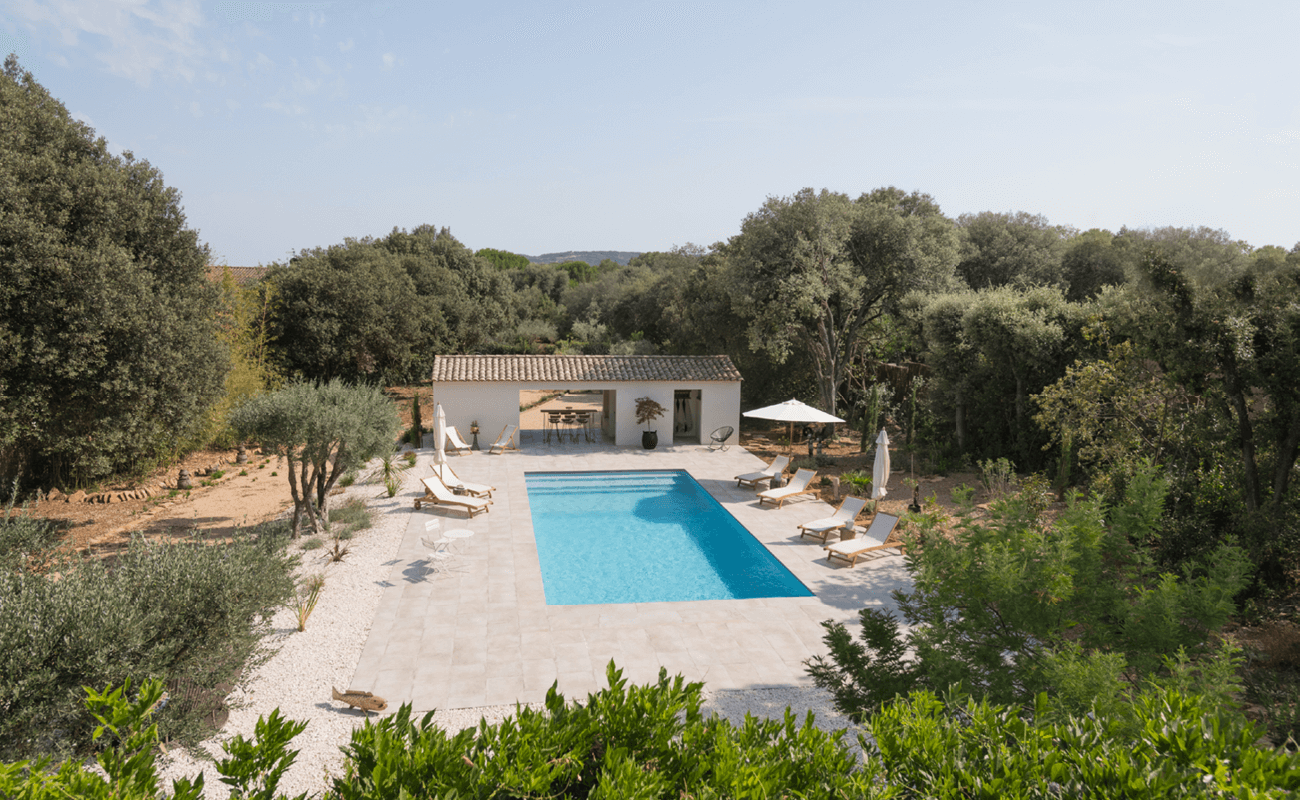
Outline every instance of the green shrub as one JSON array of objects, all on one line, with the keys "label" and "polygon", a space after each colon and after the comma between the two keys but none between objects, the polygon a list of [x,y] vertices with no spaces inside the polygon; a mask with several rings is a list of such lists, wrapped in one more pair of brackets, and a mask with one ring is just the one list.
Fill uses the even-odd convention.
[{"label": "green shrub", "polygon": [[861,471],[851,471],[841,474],[841,482],[850,487],[853,494],[859,496],[866,497],[870,496],[872,481],[872,474]]},{"label": "green shrub", "polygon": [[[747,717],[741,725],[700,713],[700,684],[668,679],[663,669],[656,684],[628,687],[611,662],[608,688],[570,705],[551,687],[542,710],[518,708],[515,717],[450,735],[432,723],[433,711],[415,722],[409,705],[353,731],[342,776],[333,777],[330,798],[361,800],[397,798],[769,798],[1002,798],[1122,797],[1140,800],[1216,796],[1283,798],[1300,790],[1300,755],[1256,747],[1254,726],[1203,697],[1166,687],[1145,689],[1133,700],[1135,724],[1117,727],[1105,712],[1056,719],[1042,695],[1030,710],[920,691],[891,701],[870,720],[871,740],[856,740],[869,756],[863,761],[843,743],[845,732],[827,733],[814,726],[811,713],[800,726],[788,709],[782,721]],[[0,764],[0,796],[44,800],[74,797],[149,800],[159,797],[155,755],[158,727],[146,724],[162,696],[162,683],[146,680],[132,700],[129,683],[114,691],[87,690],[84,705],[98,723],[94,735],[105,745],[96,757],[98,771],[71,759],[52,772],[43,764]],[[234,797],[272,800],[296,753],[288,747],[306,724],[283,719],[277,710],[258,720],[253,741],[236,735],[215,767]],[[171,800],[201,800],[202,778],[173,782]]]},{"label": "green shrub", "polygon": [[309,551],[321,548],[323,544],[321,537],[306,537],[299,546],[301,550]]},{"label": "green shrub", "polygon": [[[211,687],[240,668],[255,642],[254,623],[282,604],[293,593],[292,560],[271,536],[254,538],[244,537],[225,545],[208,545],[198,541],[148,544],[138,538],[110,564],[97,558],[67,564],[57,579],[32,573],[0,572],[0,595],[4,613],[0,614],[0,756],[33,755],[41,751],[80,752],[89,746],[92,721],[80,705],[82,685],[118,685],[131,676],[144,675]],[[160,723],[170,735],[189,736],[197,710],[176,701],[160,717]]]},{"label": "green shrub", "polygon": [[352,497],[339,506],[330,509],[329,516],[332,530],[337,538],[350,538],[355,532],[370,528],[373,523],[373,514],[362,498]]},{"label": "green shrub", "polygon": [[829,734],[814,726],[811,716],[799,725],[791,712],[781,721],[748,718],[741,726],[700,713],[701,684],[669,678],[663,669],[656,684],[628,686],[612,662],[606,671],[610,687],[588,697],[585,703],[569,703],[552,687],[541,710],[520,707],[513,718],[450,735],[432,723],[432,712],[416,722],[408,704],[392,715],[354,730],[343,775],[333,781],[333,792],[341,800],[400,797],[554,797],[558,798],[711,797],[785,797],[824,798],[863,797],[875,794],[870,771],[862,766],[841,741],[842,734]]},{"label": "green shrub", "polygon": [[[904,637],[891,615],[870,607],[861,611],[860,641],[854,641],[843,624],[824,622],[829,656],[809,659],[809,671],[817,684],[833,693],[838,710],[858,720],[896,693],[922,688],[939,693],[954,685],[997,703],[1028,703],[1038,692],[1052,689],[1052,676],[1044,669],[1053,650],[1075,641],[1090,660],[1111,652],[1123,657],[1123,669],[1140,678],[1170,671],[1168,660],[1183,650],[1198,660],[1211,655],[1210,637],[1233,613],[1232,597],[1245,586],[1249,564],[1240,548],[1221,546],[1198,569],[1179,576],[1157,572],[1131,544],[1147,540],[1151,518],[1135,510],[1150,505],[1152,499],[1140,491],[1125,504],[1106,509],[1098,498],[1084,500],[1075,495],[1050,525],[1039,517],[1039,499],[1018,494],[990,504],[990,523],[980,525],[967,516],[941,533],[942,513],[936,510],[908,516],[917,529],[911,534],[908,566],[914,589],[893,593],[909,629]],[[1163,492],[1160,481],[1142,483],[1148,492]],[[914,658],[901,660],[904,651],[913,651]]]},{"label": "green shrub", "polygon": [[29,515],[25,505],[16,515],[10,505],[0,520],[0,571],[10,571],[26,568],[31,562],[44,560],[59,542],[64,527],[55,521]]},{"label": "green shrub", "polygon": [[1132,701],[1136,724],[1131,735],[1104,712],[1053,720],[1046,697],[1040,695],[1031,714],[1015,706],[1002,706],[951,695],[942,701],[931,692],[919,692],[888,704],[870,719],[875,755],[884,783],[907,790],[903,797],[1124,798],[1158,800],[1187,797],[1287,797],[1300,789],[1300,756],[1256,747],[1259,732],[1239,715],[1195,695],[1168,688],[1148,688]]}]

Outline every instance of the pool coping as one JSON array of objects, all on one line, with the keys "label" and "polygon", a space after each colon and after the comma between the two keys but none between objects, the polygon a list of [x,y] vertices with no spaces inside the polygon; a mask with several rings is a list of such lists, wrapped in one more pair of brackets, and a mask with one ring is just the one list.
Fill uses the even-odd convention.
[{"label": "pool coping", "polygon": [[[401,512],[410,517],[350,685],[386,697],[391,707],[410,702],[416,711],[541,702],[553,682],[566,697],[580,697],[604,687],[606,665],[612,658],[631,682],[654,681],[661,667],[714,690],[812,686],[803,661],[825,653],[823,619],[854,624],[861,607],[894,608],[891,590],[910,587],[903,560],[894,550],[883,551],[851,568],[826,563],[819,543],[799,539],[796,525],[831,514],[832,508],[812,498],[787,503],[781,508],[759,507],[753,490],[736,487],[734,476],[760,468],[764,462],[737,446],[721,452],[697,444],[663,445],[653,451],[602,444],[572,444],[548,447],[525,440],[519,451],[495,455],[480,453],[449,457],[461,479],[496,486],[491,511],[467,520],[462,512],[425,506],[420,512],[413,509],[414,492],[407,492]],[[684,469],[814,594],[810,597],[561,606],[546,605],[524,478],[525,471],[643,470]],[[421,540],[429,519],[440,519],[442,527],[472,529],[452,564],[454,572],[428,574]],[[415,472],[427,475],[433,454],[422,450]]]}]

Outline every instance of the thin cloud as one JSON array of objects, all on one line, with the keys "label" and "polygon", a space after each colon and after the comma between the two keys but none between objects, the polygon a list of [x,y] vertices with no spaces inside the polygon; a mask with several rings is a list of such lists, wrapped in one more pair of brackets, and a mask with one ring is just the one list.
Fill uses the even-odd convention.
[{"label": "thin cloud", "polygon": [[[196,72],[195,63],[205,55],[205,49],[195,40],[195,32],[204,22],[197,0],[164,0],[154,3],[143,0],[119,0],[115,2],[100,0],[20,0],[11,7],[14,14],[34,25],[48,25],[54,28],[65,45],[95,47],[94,57],[106,65],[110,73],[129,79],[142,86],[149,86],[155,73],[161,72],[192,80]],[[83,44],[82,35],[90,35]]]},{"label": "thin cloud", "polygon": [[396,56],[392,53],[383,53],[382,58],[384,68],[391,70],[396,62]]}]

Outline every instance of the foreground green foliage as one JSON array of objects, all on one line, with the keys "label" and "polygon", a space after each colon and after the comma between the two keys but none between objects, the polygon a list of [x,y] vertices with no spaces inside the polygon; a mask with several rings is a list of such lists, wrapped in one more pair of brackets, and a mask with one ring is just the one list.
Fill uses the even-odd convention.
[{"label": "foreground green foliage", "polygon": [[869,722],[881,779],[902,798],[1145,798],[1220,797],[1285,798],[1300,790],[1300,755],[1255,747],[1259,734],[1253,725],[1196,695],[1169,689],[1150,689],[1133,700],[1133,720],[1098,713],[1058,716],[1045,696],[1038,696],[1033,711],[952,696],[942,701],[931,692],[919,692],[885,705]]},{"label": "foreground green foliage", "polygon": [[[515,717],[450,735],[432,724],[432,714],[413,721],[409,706],[354,731],[344,769],[324,796],[333,800],[405,798],[864,798],[1167,798],[1220,796],[1283,798],[1300,789],[1300,756],[1254,747],[1254,727],[1195,696],[1172,689],[1151,689],[1136,698],[1134,720],[1115,721],[1103,712],[1081,716],[1058,714],[1041,695],[1031,711],[921,692],[890,702],[869,722],[870,738],[857,737],[865,759],[845,743],[846,732],[827,733],[814,726],[811,714],[801,725],[788,710],[781,721],[747,718],[739,725],[700,713],[701,685],[662,674],[655,684],[629,687],[611,662],[608,688],[570,705],[552,687],[543,710],[519,708]],[[161,684],[146,681],[133,699],[129,686],[103,693],[87,689],[86,705],[99,723],[93,736],[105,746],[95,759],[107,778],[71,760],[52,772],[44,762],[0,764],[0,795],[28,800],[60,800],[64,797],[199,800],[203,779],[174,781],[170,796],[159,789],[152,749],[158,738],[156,726],[146,724],[162,696]],[[215,767],[234,797],[274,800],[284,774],[298,754],[288,746],[307,724],[286,720],[275,711],[258,722],[253,740],[236,735]]]},{"label": "foreground green foliage", "polygon": [[406,706],[395,714],[354,732],[345,775],[334,782],[333,793],[343,799],[411,797],[560,797],[577,798],[682,797],[774,797],[784,795],[817,798],[869,796],[871,781],[838,737],[823,732],[806,719],[801,725],[789,713],[782,722],[749,718],[740,726],[699,713],[701,684],[668,678],[662,669],[657,684],[629,687],[612,663],[608,670],[609,688],[588,697],[585,703],[570,704],[552,688],[542,711],[520,708],[514,718],[450,735],[433,725],[429,714],[417,723]]},{"label": "foreground green foliage", "polygon": [[[96,559],[64,564],[56,576],[26,572],[0,572],[0,754],[11,757],[47,752],[83,752],[89,745],[93,721],[81,707],[82,685],[118,685],[134,675],[190,681],[209,687],[226,680],[243,665],[256,639],[255,622],[287,599],[293,590],[291,557],[270,536],[214,545],[198,541],[151,545],[139,539],[110,563]],[[184,702],[175,702],[161,716],[165,732],[181,733],[193,723]]]},{"label": "foreground green foliage", "polygon": [[1188,568],[1179,576],[1154,570],[1134,545],[1150,539],[1158,522],[1166,485],[1148,468],[1144,480],[1134,480],[1124,501],[1107,509],[1098,498],[1073,497],[1051,525],[1041,520],[1041,492],[1024,491],[991,505],[991,520],[984,525],[963,517],[950,537],[937,533],[938,513],[917,517],[908,563],[915,589],[894,594],[910,630],[904,637],[892,615],[870,607],[861,612],[860,642],[855,642],[842,624],[825,622],[830,658],[814,657],[808,667],[817,684],[833,692],[838,709],[859,719],[896,695],[919,689],[941,692],[951,687],[997,703],[1029,703],[1038,692],[1050,690],[1077,711],[1118,698],[1126,689],[1123,676],[1133,682],[1161,672],[1180,651],[1198,659],[1214,652],[1208,641],[1234,610],[1232,598],[1245,584],[1249,566],[1241,550],[1225,545],[1214,552],[1202,571]]}]

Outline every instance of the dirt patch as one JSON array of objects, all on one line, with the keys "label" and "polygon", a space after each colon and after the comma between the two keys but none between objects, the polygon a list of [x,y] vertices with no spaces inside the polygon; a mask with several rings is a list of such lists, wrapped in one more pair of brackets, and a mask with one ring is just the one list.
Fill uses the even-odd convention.
[{"label": "dirt patch", "polygon": [[[147,499],[116,500],[111,503],[69,502],[65,499],[46,500],[29,507],[28,513],[62,522],[68,528],[62,544],[67,548],[104,554],[121,548],[136,534],[154,538],[177,538],[198,528],[205,538],[219,539],[229,537],[237,527],[247,527],[275,518],[293,505],[283,460],[250,450],[248,464],[235,464],[236,451],[198,451],[167,470],[161,470],[141,481],[105,485],[100,491],[118,494],[149,488],[156,493]],[[175,489],[180,468],[192,473],[193,489],[186,491]]]}]

